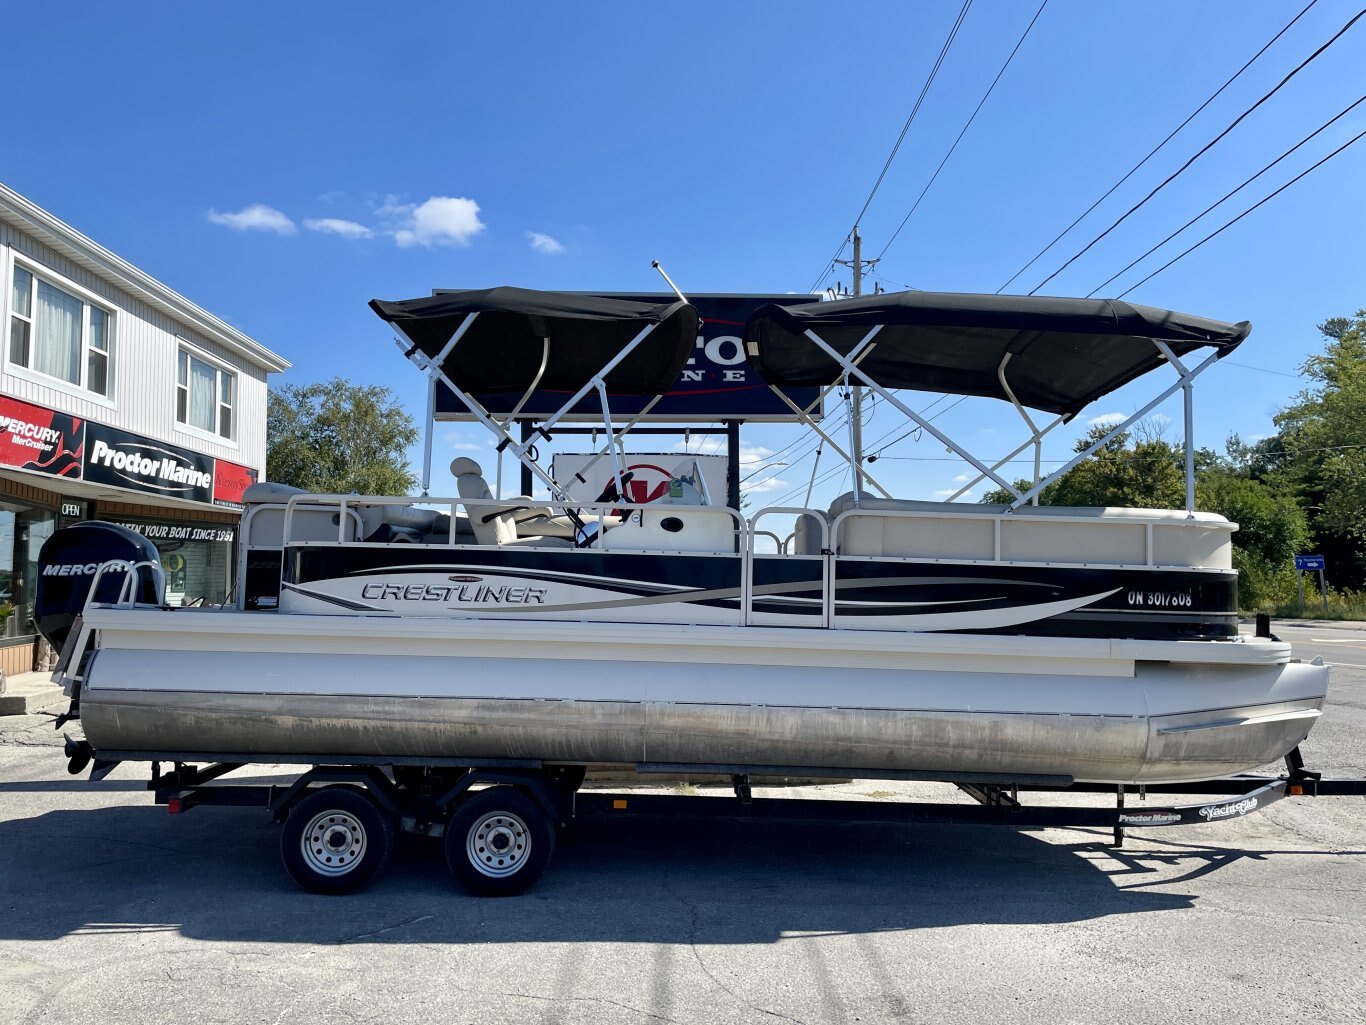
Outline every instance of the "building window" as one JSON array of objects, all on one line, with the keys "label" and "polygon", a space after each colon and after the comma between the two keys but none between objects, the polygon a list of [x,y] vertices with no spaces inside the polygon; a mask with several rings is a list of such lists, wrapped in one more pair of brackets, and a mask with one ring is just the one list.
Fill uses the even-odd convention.
[{"label": "building window", "polygon": [[181,348],[178,359],[176,414],[177,422],[192,428],[232,439],[234,425],[235,375]]},{"label": "building window", "polygon": [[60,380],[102,396],[109,395],[112,324],[113,317],[110,312],[52,284],[17,264],[13,271],[11,313],[9,329],[9,358],[11,363]]},{"label": "building window", "polygon": [[7,638],[31,636],[34,632],[33,617],[33,603],[38,577],[38,555],[43,543],[52,535],[56,525],[56,512],[10,498],[2,498],[0,502],[0,645]]}]

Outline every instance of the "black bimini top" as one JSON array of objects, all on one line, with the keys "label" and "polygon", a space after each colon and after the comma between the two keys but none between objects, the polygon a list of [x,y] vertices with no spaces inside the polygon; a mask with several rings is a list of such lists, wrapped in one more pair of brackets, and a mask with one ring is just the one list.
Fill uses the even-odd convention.
[{"label": "black bimini top", "polygon": [[882,387],[1010,399],[997,374],[1006,355],[1005,379],[1022,405],[1070,417],[1097,399],[1166,362],[1152,340],[1164,340],[1178,357],[1206,345],[1227,356],[1251,332],[1250,322],[1232,324],[1114,300],[919,292],[905,292],[785,307],[770,304],[752,315],[745,329],[745,349],[750,363],[768,384],[829,386],[841,377],[841,366],[803,333],[809,329],[842,355],[848,355],[874,326],[884,325],[858,367]]},{"label": "black bimini top", "polygon": [[[479,315],[444,361],[442,369],[456,386],[470,394],[525,391],[533,385],[549,391],[576,392],[650,324],[657,325],[641,344],[605,377],[606,386],[610,393],[655,396],[670,390],[695,347],[699,315],[685,301],[656,305],[584,295],[498,287],[484,290],[451,291],[428,297],[392,302],[372,300],[369,305],[384,320],[397,328],[425,355],[435,359],[471,312]],[[545,372],[537,379],[546,350],[545,339],[550,339]]]}]

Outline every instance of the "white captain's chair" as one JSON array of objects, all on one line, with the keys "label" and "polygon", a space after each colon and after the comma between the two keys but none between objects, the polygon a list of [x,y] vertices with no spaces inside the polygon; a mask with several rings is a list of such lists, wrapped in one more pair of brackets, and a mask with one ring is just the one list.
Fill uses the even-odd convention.
[{"label": "white captain's chair", "polygon": [[475,505],[465,505],[477,544],[496,546],[553,547],[573,547],[573,541],[552,537],[518,538],[517,520],[553,515],[549,508],[532,505],[529,496],[516,496],[499,504],[481,504],[493,501],[493,496],[477,462],[467,457],[457,457],[450,465],[450,470],[456,481],[460,497],[482,503]]}]

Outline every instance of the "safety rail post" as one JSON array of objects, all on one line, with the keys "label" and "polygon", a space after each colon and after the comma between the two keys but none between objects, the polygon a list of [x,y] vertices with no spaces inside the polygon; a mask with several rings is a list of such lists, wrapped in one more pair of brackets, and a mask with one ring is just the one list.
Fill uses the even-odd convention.
[{"label": "safety rail post", "polygon": [[[834,607],[833,594],[833,557],[831,541],[832,533],[824,512],[806,507],[767,507],[756,512],[749,522],[752,535],[771,532],[757,530],[757,523],[765,516],[776,515],[811,516],[820,524],[821,532],[820,558],[821,576],[820,586],[822,601],[821,628],[832,628]],[[751,543],[750,550],[751,563],[756,554]],[[809,556],[796,556],[796,558],[809,558]],[[752,609],[746,609],[752,616]]]}]

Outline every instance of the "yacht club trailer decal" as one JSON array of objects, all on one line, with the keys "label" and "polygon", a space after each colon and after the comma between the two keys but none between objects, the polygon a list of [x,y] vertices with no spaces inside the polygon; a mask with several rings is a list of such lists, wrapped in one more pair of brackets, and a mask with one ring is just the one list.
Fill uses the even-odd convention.
[{"label": "yacht club trailer decal", "polygon": [[87,481],[209,504],[213,498],[214,458],[98,424],[88,423],[83,477]]}]

